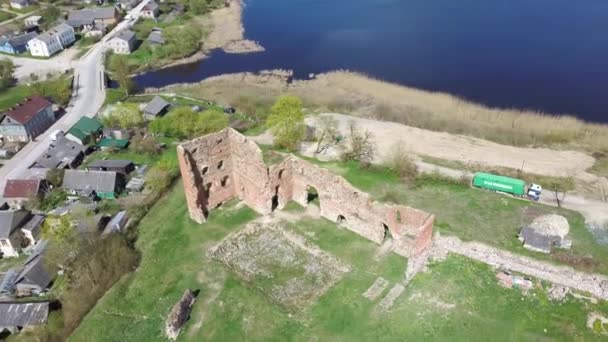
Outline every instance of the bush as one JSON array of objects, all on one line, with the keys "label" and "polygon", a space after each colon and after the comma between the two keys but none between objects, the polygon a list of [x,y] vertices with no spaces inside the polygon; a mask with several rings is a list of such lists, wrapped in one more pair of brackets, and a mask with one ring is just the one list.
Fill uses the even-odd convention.
[{"label": "bush", "polygon": [[461,187],[470,187],[471,183],[469,178],[465,176],[458,179],[446,176],[442,174],[437,171],[430,173],[422,173],[418,175],[415,179],[415,187],[438,185],[436,184],[443,184],[456,186]]},{"label": "bush", "polygon": [[153,121],[150,125],[150,130],[155,133],[175,137],[181,139],[190,138],[211,133],[216,132],[228,127],[228,119],[227,115],[216,110],[208,110],[200,114],[195,112],[189,107],[178,107],[162,118]]},{"label": "bush", "polygon": [[398,143],[392,146],[386,157],[385,161],[385,165],[399,176],[403,180],[410,182],[410,181],[414,181],[418,174],[418,169],[414,160],[410,156],[408,151],[403,143]]}]

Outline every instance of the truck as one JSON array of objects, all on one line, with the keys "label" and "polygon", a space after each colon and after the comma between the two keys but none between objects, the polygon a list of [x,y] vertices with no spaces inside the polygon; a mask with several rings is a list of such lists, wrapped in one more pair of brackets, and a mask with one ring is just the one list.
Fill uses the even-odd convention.
[{"label": "truck", "polygon": [[476,172],[473,178],[473,186],[493,191],[508,193],[519,197],[523,197],[526,193],[526,183],[522,180],[514,178],[487,173],[481,172]]},{"label": "truck", "polygon": [[477,172],[474,176],[472,182],[473,186],[491,191],[507,193],[515,196],[522,197],[526,196],[529,200],[539,201],[542,192],[542,188],[540,185],[533,183],[526,188],[526,184],[524,180],[489,173]]}]

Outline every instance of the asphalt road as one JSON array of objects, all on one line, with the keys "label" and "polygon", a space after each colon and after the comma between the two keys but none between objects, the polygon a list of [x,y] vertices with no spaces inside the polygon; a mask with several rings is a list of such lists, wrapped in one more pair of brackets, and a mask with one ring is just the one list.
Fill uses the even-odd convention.
[{"label": "asphalt road", "polygon": [[[79,60],[73,63],[74,67],[74,86],[72,99],[66,109],[66,113],[51,127],[44,133],[29,143],[18,153],[0,168],[0,198],[4,191],[6,180],[18,178],[34,163],[37,158],[47,150],[51,142],[51,134],[58,129],[65,132],[70,128],[83,116],[92,117],[100,110],[105,99],[104,68],[103,64],[104,44],[112,35],[131,24],[126,20],[120,23],[87,53]],[[149,1],[145,0],[128,13],[133,17],[138,16],[142,8]]]}]

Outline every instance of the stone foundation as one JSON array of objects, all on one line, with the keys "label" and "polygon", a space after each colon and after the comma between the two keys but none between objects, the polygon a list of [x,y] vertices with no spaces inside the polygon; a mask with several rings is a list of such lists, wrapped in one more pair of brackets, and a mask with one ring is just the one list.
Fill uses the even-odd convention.
[{"label": "stone foundation", "polygon": [[268,214],[275,210],[283,208],[291,200],[307,207],[311,195],[318,194],[321,216],[337,223],[378,244],[389,238],[393,238],[393,249],[397,254],[407,257],[419,254],[431,244],[434,215],[412,208],[398,205],[392,205],[372,201],[369,195],[352,186],[341,177],[292,155],[288,156],[278,164],[268,166],[264,163],[262,151],[257,145],[233,129],[229,128],[220,132],[200,137],[178,146],[178,156],[189,212],[192,219],[200,223],[204,223],[210,210],[233,198],[237,198],[253,209],[262,214]]}]

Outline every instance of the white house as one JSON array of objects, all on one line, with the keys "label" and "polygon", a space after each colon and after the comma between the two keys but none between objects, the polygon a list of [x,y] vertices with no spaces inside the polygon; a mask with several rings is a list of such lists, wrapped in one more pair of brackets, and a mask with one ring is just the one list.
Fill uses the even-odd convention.
[{"label": "white house", "polygon": [[160,6],[153,1],[150,1],[142,8],[141,15],[143,17],[154,19],[158,17],[160,13]]},{"label": "white house", "polygon": [[31,5],[30,1],[28,0],[10,0],[10,7],[16,9],[22,9]]},{"label": "white house", "polygon": [[68,45],[75,41],[75,36],[74,29],[70,26],[64,23],[62,23],[28,42],[28,49],[33,57],[34,56],[49,57],[62,50]]},{"label": "white house", "polygon": [[107,42],[107,46],[117,54],[130,54],[134,50],[136,42],[136,37],[134,32],[127,29],[119,32],[115,35]]}]

